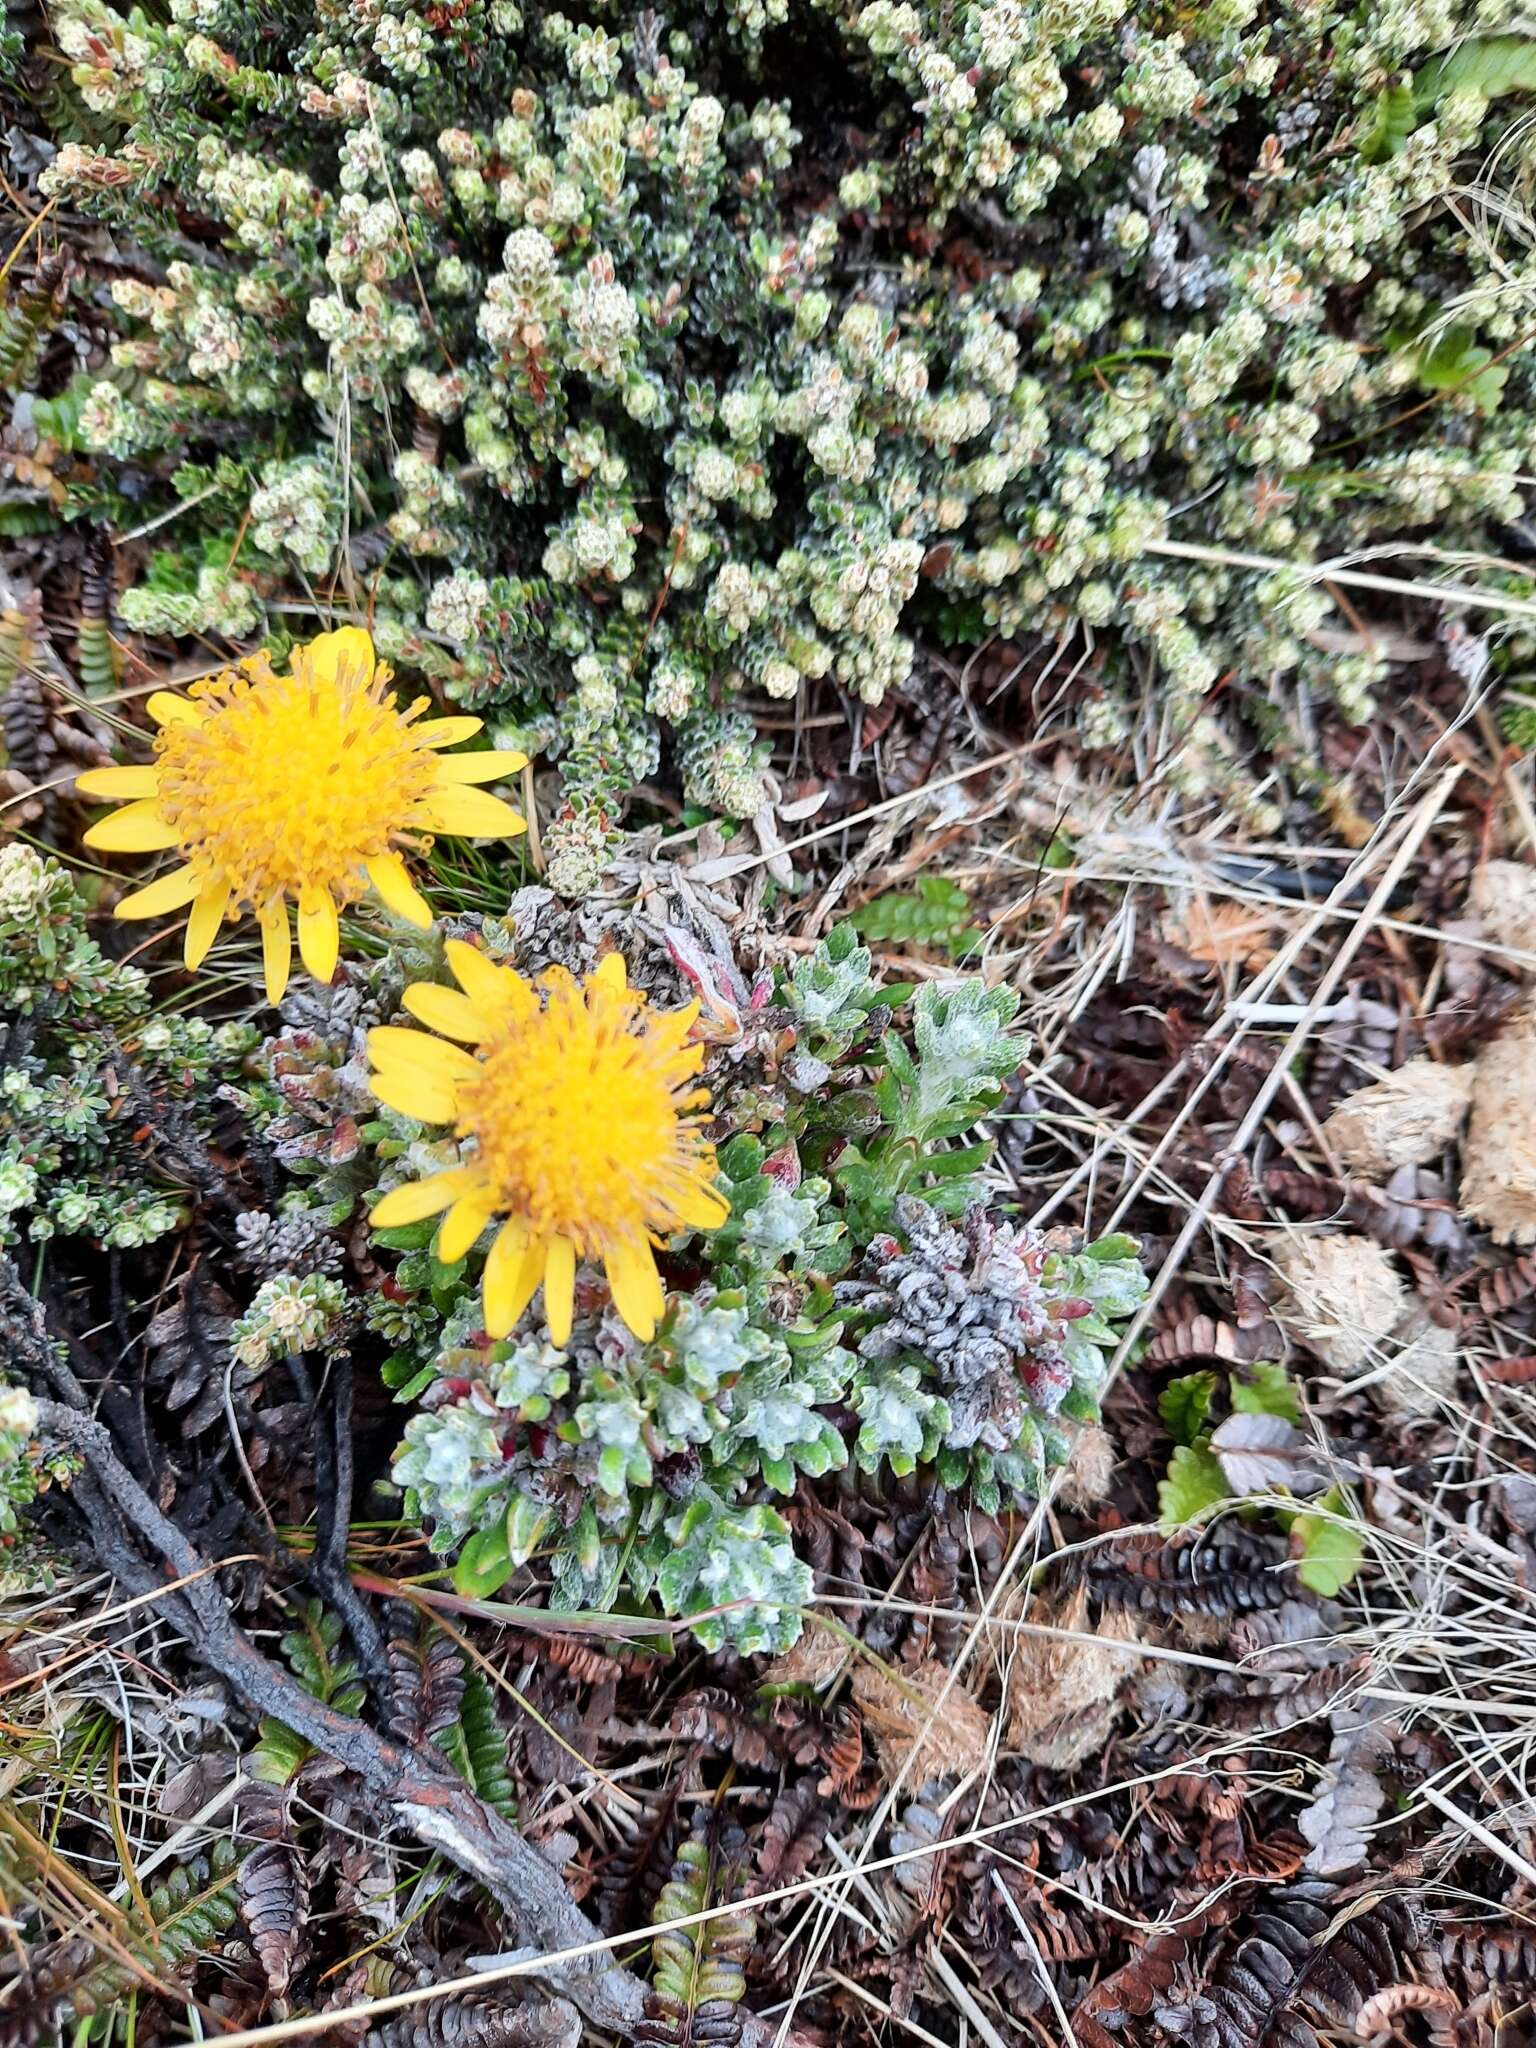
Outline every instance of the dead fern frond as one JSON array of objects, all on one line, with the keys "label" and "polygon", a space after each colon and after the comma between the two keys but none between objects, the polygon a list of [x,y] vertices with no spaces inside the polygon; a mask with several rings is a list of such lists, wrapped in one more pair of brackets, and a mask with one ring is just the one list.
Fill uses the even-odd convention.
[{"label": "dead fern frond", "polygon": [[1320,2048],[1319,2028],[1353,2028],[1358,2014],[1382,1987],[1401,1980],[1400,1954],[1416,1937],[1411,1908],[1391,1898],[1351,1915],[1338,1916],[1334,1888],[1323,1880],[1305,1880],[1272,1894],[1245,1917],[1243,1938],[1218,1959],[1185,2011],[1176,2015],[1184,2037],[1201,2048],[1266,2048],[1283,2040],[1289,2048]]},{"label": "dead fern frond", "polygon": [[1091,1558],[1088,1568],[1089,1583],[1101,1602],[1112,1609],[1150,1612],[1166,1618],[1194,1614],[1228,1617],[1281,1606],[1293,1590],[1293,1583],[1282,1571],[1286,1553],[1278,1541],[1234,1525],[1204,1536],[1174,1538],[1165,1542],[1153,1536],[1133,1536]]}]

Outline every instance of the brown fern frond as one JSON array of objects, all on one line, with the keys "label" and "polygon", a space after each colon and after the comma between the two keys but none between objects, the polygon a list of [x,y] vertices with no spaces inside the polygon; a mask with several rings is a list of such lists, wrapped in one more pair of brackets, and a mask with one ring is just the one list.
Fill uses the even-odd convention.
[{"label": "brown fern frond", "polygon": [[1399,1899],[1387,1899],[1340,1922],[1334,1886],[1309,1878],[1267,1896],[1245,1919],[1245,1936],[1217,1959],[1189,2007],[1191,2026],[1203,2048],[1266,2048],[1283,2040],[1289,2048],[1319,2048],[1318,2028],[1352,2028],[1361,2009],[1383,1986],[1401,1981],[1400,1955],[1417,1937],[1412,1909]]},{"label": "brown fern frond", "polygon": [[863,1718],[857,1707],[851,1705],[840,1710],[838,1726],[820,1755],[826,1771],[817,1788],[822,1796],[842,1798],[858,1784],[864,1763]]},{"label": "brown fern frond", "polygon": [[685,1759],[672,1775],[663,1793],[659,1795],[632,1839],[603,1862],[598,1873],[595,1914],[605,1934],[630,1930],[649,1920],[657,1898],[672,1867],[681,1830],[678,1813],[679,1800],[696,1778],[696,1763]]},{"label": "brown fern frond", "polygon": [[791,1884],[803,1875],[819,1852],[833,1818],[815,1782],[808,1777],[785,1787],[778,1795],[763,1827],[757,1853],[758,1881],[755,1890]]},{"label": "brown fern frond", "polygon": [[256,1783],[242,1797],[243,1830],[258,1840],[242,1861],[236,1878],[239,1908],[270,1991],[276,1996],[284,1994],[310,1952],[306,1927],[309,1902],[309,1878],[304,1858],[292,1837],[292,1789]]},{"label": "brown fern frond", "polygon": [[1491,1316],[1503,1314],[1521,1305],[1536,1292],[1536,1249],[1524,1254],[1508,1265],[1486,1274],[1481,1278],[1478,1288],[1479,1304],[1485,1314]]},{"label": "brown fern frond", "polygon": [[1324,1714],[1353,1679],[1366,1669],[1369,1659],[1363,1656],[1307,1674],[1283,1674],[1273,1679],[1252,1683],[1244,1693],[1209,1699],[1206,1708],[1207,1718],[1218,1727],[1257,1733],[1277,1730]]},{"label": "brown fern frond", "polygon": [[1243,1332],[1225,1321],[1219,1322],[1206,1313],[1200,1313],[1163,1330],[1150,1342],[1144,1355],[1147,1365],[1160,1365],[1210,1358],[1233,1362],[1245,1361],[1251,1355],[1251,1347]]},{"label": "brown fern frond", "polygon": [[1536,1926],[1513,1920],[1502,1924],[1441,1925],[1436,1946],[1446,1972],[1458,1974],[1472,1994],[1477,1995],[1495,1986],[1528,1988],[1536,1992]]},{"label": "brown fern frond", "polygon": [[1431,2040],[1453,2041],[1455,2035],[1442,2029],[1439,2022],[1455,2019],[1460,2009],[1457,2000],[1443,1988],[1414,1983],[1388,1985],[1368,1999],[1356,2016],[1355,2032],[1363,2041],[1393,2029],[1400,2018],[1411,2011],[1430,2015]]},{"label": "brown fern frond", "polygon": [[1187,1931],[1170,1931],[1150,1937],[1125,1964],[1100,1981],[1077,2006],[1072,2015],[1073,2030],[1082,2048],[1123,2048],[1124,2040],[1135,2037],[1121,2032],[1126,2018],[1145,2018],[1179,1980],[1188,1967],[1191,1935],[1197,1930],[1190,1926]]},{"label": "brown fern frond", "polygon": [[722,1688],[700,1688],[685,1696],[674,1709],[669,1724],[678,1735],[721,1752],[729,1752],[738,1763],[751,1768],[767,1763],[774,1750],[768,1734],[759,1726],[744,1703]]},{"label": "brown fern frond", "polygon": [[386,1723],[390,1733],[402,1742],[417,1744],[440,1737],[458,1725],[462,1709],[465,1685],[462,1653],[450,1637],[428,1624],[415,1638],[397,1634],[387,1646],[390,1687]]},{"label": "brown fern frond", "polygon": [[1193,1614],[1228,1617],[1280,1606],[1290,1596],[1291,1584],[1281,1571],[1286,1555],[1277,1541],[1233,1525],[1207,1536],[1179,1537],[1165,1541],[1154,1536],[1128,1537],[1092,1557],[1087,1568],[1090,1586],[1107,1608],[1155,1613],[1165,1618]]},{"label": "brown fern frond", "polygon": [[537,1634],[529,1636],[526,1646],[531,1656],[538,1661],[553,1664],[562,1669],[575,1681],[594,1685],[616,1680],[628,1669],[625,1662],[603,1651],[591,1642],[578,1636]]},{"label": "brown fern frond", "polygon": [[959,1532],[948,1519],[935,1520],[925,1535],[913,1559],[908,1582],[909,1598],[915,1607],[949,1612],[912,1614],[901,1655],[907,1663],[920,1663],[933,1656],[948,1662],[958,1641],[961,1624],[952,1614],[959,1604],[959,1579],[963,1550]]},{"label": "brown fern frond", "polygon": [[582,2037],[581,2018],[575,2007],[560,1999],[526,1995],[513,2003],[488,1991],[446,2000],[434,2000],[396,2016],[367,2037],[367,2048],[576,2048]]},{"label": "brown fern frond", "polygon": [[1298,1218],[1318,1218],[1334,1215],[1344,1208],[1348,1193],[1342,1182],[1327,1176],[1309,1174],[1285,1165],[1273,1165],[1266,1169],[1263,1178],[1264,1191],[1283,1208]]}]

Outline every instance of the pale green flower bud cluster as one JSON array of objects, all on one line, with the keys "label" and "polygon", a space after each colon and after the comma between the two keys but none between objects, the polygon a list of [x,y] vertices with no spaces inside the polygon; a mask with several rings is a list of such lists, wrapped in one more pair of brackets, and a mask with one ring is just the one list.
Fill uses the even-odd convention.
[{"label": "pale green flower bud cluster", "polygon": [[256,1372],[283,1358],[333,1349],[345,1339],[350,1315],[347,1293],[338,1281],[322,1273],[297,1274],[283,1273],[263,1282],[248,1309],[233,1324],[230,1335],[231,1351],[237,1363]]}]

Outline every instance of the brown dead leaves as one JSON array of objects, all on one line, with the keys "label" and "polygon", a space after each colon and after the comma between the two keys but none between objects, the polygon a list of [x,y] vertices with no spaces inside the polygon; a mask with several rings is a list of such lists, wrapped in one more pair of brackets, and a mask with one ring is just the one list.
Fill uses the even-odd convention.
[{"label": "brown dead leaves", "polygon": [[1052,1770],[1071,1770],[1103,1748],[1112,1730],[1121,1685],[1137,1668],[1137,1660],[1115,1645],[1138,1641],[1137,1617],[1127,1612],[1106,1613],[1096,1627],[1088,1621],[1088,1590],[1082,1584],[1054,1609],[1037,1599],[1020,1618],[1040,1622],[1064,1633],[1057,1635],[1018,1634],[1006,1664],[1007,1745],[1035,1765]]},{"label": "brown dead leaves", "polygon": [[966,1775],[985,1759],[991,1718],[943,1663],[931,1659],[894,1673],[862,1659],[855,1669],[851,1685],[881,1769],[889,1784],[898,1779],[912,1791],[933,1780]]}]

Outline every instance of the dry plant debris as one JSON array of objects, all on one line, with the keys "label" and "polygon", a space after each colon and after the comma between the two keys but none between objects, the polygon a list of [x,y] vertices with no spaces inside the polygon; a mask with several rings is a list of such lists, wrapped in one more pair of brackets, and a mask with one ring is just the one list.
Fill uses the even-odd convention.
[{"label": "dry plant debris", "polygon": [[1030,1624],[1060,1632],[1052,1636],[1020,1633],[1005,1655],[1006,1745],[1032,1764],[1054,1771],[1070,1771],[1104,1750],[1116,1716],[1116,1704],[1125,1685],[1138,1674],[1138,1660],[1109,1645],[1133,1643],[1139,1638],[1134,1614],[1112,1611],[1092,1625],[1086,1581],[1054,1609],[1044,1602],[1019,1603]]},{"label": "dry plant debris", "polygon": [[1472,1064],[1450,1065],[1419,1057],[1341,1102],[1323,1126],[1323,1133],[1335,1157],[1349,1172],[1384,1178],[1399,1169],[1429,1163],[1458,1138],[1471,1102],[1476,1070]]},{"label": "dry plant debris", "polygon": [[1370,1239],[1359,1235],[1317,1236],[1300,1236],[1278,1250],[1275,1261],[1288,1293],[1276,1310],[1284,1327],[1336,1372],[1353,1375],[1380,1358],[1382,1346],[1408,1308],[1408,1290],[1387,1249]]},{"label": "dry plant debris", "polygon": [[919,1788],[933,1781],[971,1774],[984,1762],[990,1733],[990,1717],[944,1663],[932,1658],[891,1673],[863,1661],[854,1672],[851,1687],[886,1782]]},{"label": "dry plant debris", "polygon": [[[995,2048],[1511,2048],[1536,2007],[1529,1723],[1536,1690],[1536,842],[1530,697],[1528,212],[1511,155],[1536,74],[1514,9],[1269,22],[1234,11],[1041,26],[1026,7],[801,3],[574,20],[497,1],[249,18],[230,0],[137,14],[71,0],[21,22],[36,109],[6,109],[0,437],[0,1909],[0,2048],[160,2048],[312,2038],[356,2048],[803,2048],[964,2040]],[[1381,549],[1320,583],[1282,557]],[[1479,551],[1454,567],[1399,552],[1423,541]]]},{"label": "dry plant debris", "polygon": [[1496,1244],[1520,1246],[1536,1242],[1536,1130],[1531,1113],[1536,1077],[1536,1017],[1522,1012],[1477,1059],[1472,1095],[1460,1199],[1468,1217],[1487,1228]]}]

